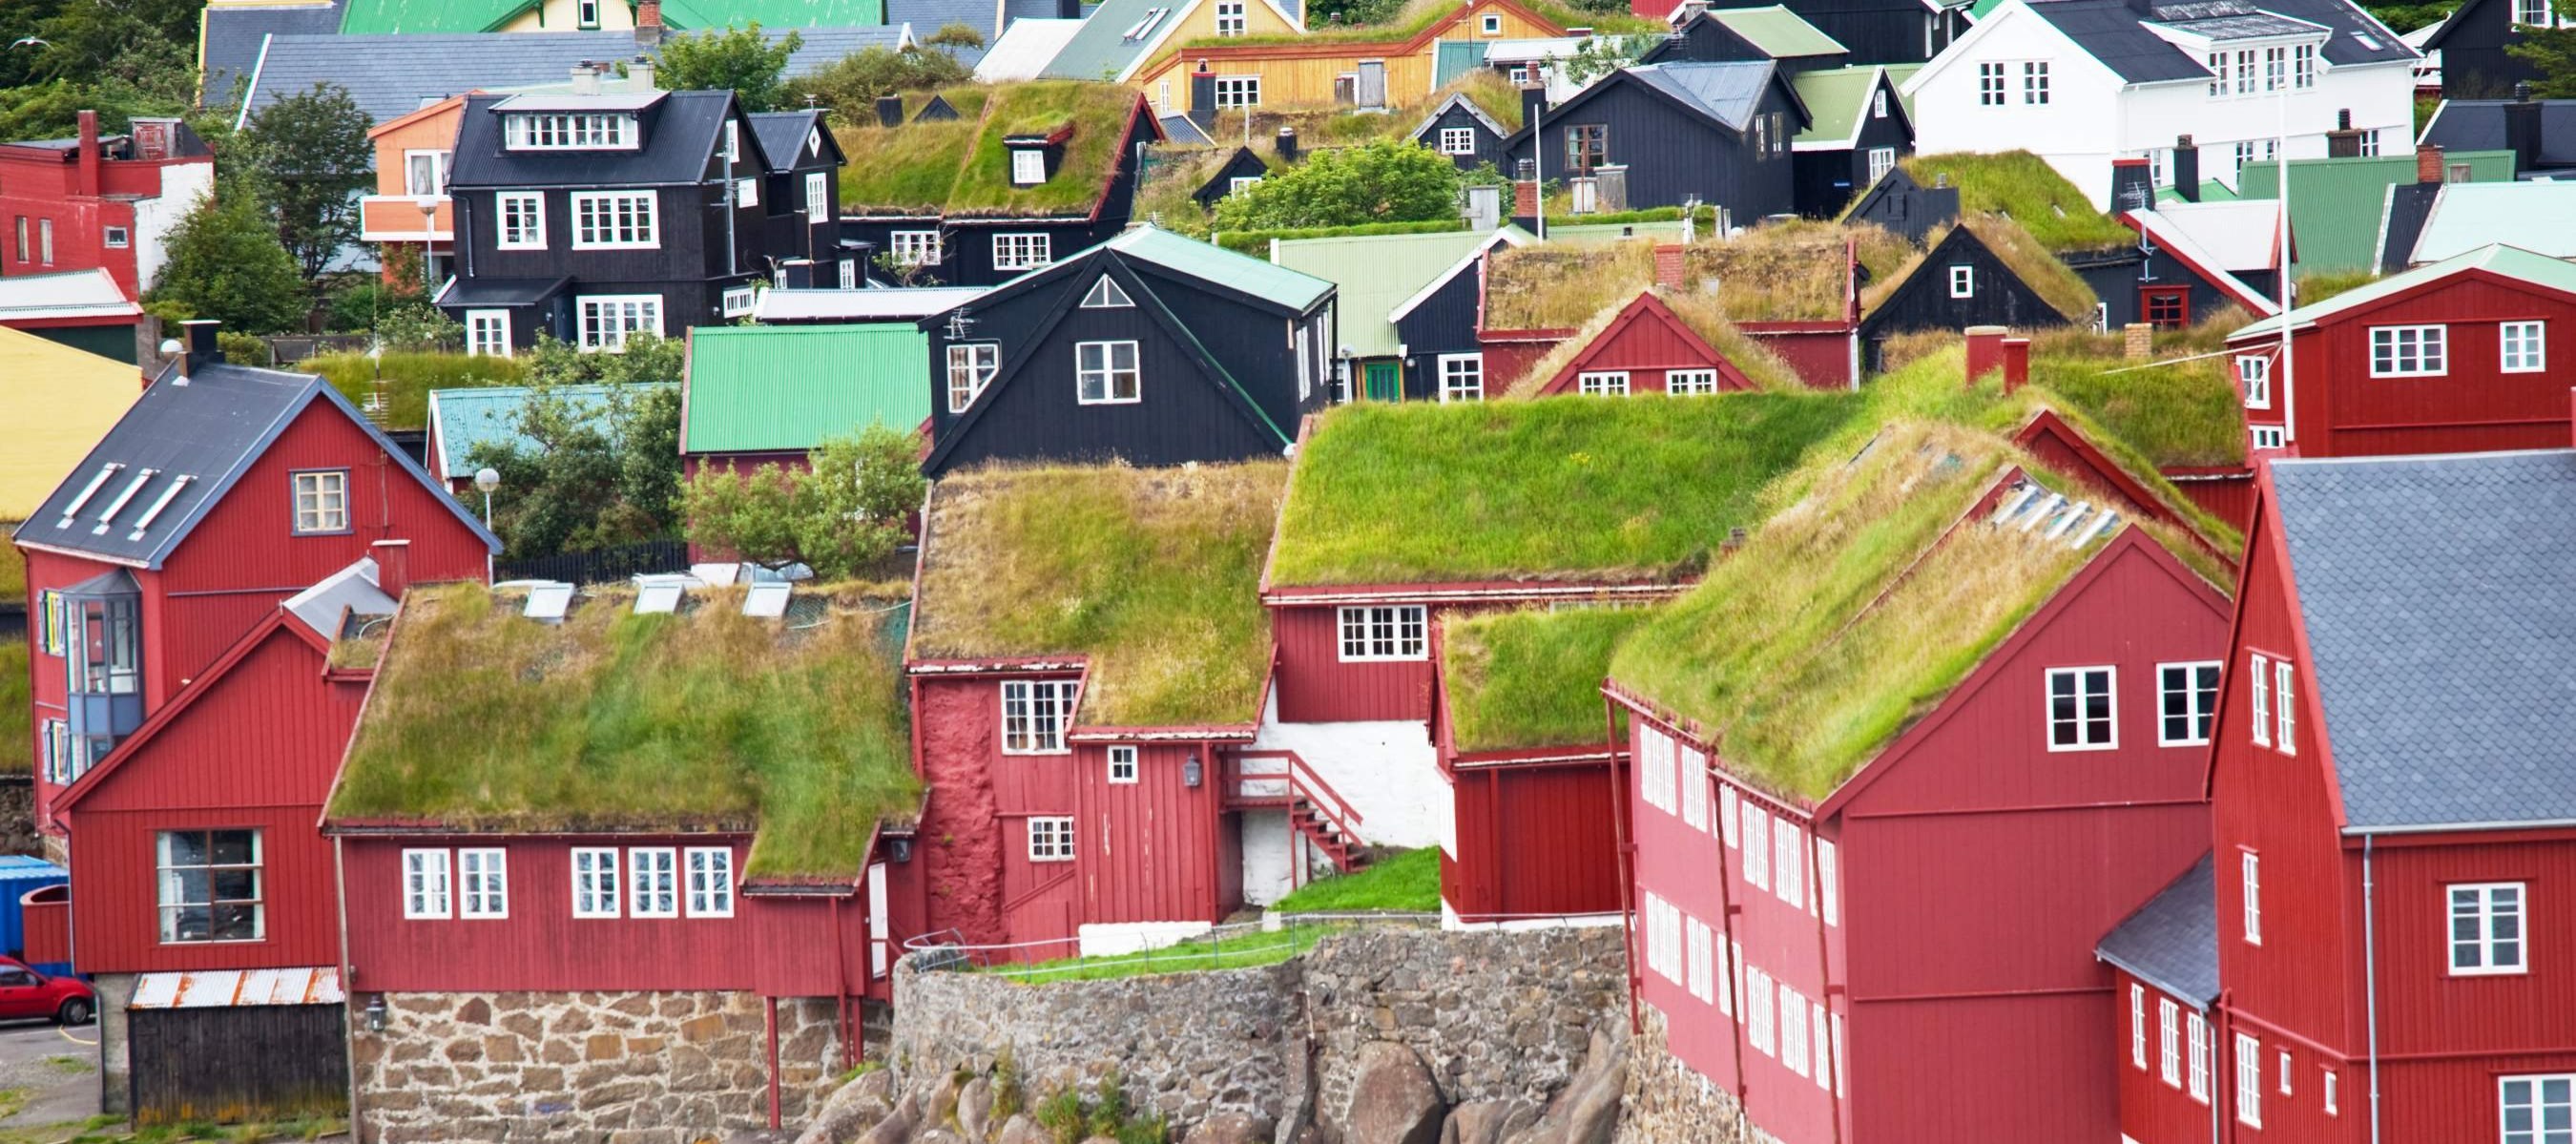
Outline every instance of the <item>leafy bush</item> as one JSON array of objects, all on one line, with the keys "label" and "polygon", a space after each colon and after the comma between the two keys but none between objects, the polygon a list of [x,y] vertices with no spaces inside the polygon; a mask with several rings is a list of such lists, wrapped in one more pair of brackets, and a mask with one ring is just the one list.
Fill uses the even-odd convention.
[{"label": "leafy bush", "polygon": [[165,317],[174,314],[219,320],[231,329],[251,333],[273,333],[301,327],[309,311],[309,295],[296,263],[247,184],[232,182],[219,187],[183,219],[169,239],[167,260],[147,297]]},{"label": "leafy bush", "polygon": [[1353,226],[1363,224],[1454,219],[1461,186],[1461,175],[1451,159],[1406,140],[1381,139],[1358,147],[1324,151],[1221,201],[1216,211],[1220,230]]},{"label": "leafy bush", "polygon": [[848,578],[890,553],[907,538],[906,515],[921,503],[925,483],[917,468],[920,446],[914,434],[874,424],[855,435],[828,438],[809,454],[809,468],[791,470],[772,463],[741,473],[728,463],[703,468],[681,489],[681,504],[693,542],[761,563],[802,562],[825,580]]},{"label": "leafy bush", "polygon": [[801,105],[808,96],[819,106],[829,108],[836,124],[863,126],[876,123],[874,103],[878,97],[899,92],[929,90],[969,81],[972,73],[948,52],[913,49],[896,50],[879,46],[863,49],[786,85],[784,98],[792,105]]},{"label": "leafy bush", "polygon": [[229,330],[217,330],[218,349],[228,364],[267,368],[271,362],[269,347],[265,340],[256,336]]},{"label": "leafy bush", "polygon": [[676,530],[681,469],[678,451],[680,400],[677,385],[616,385],[601,398],[576,400],[548,381],[538,381],[536,393],[520,406],[515,440],[488,441],[474,447],[466,457],[467,468],[492,467],[500,473],[504,494],[496,498],[492,524],[512,557],[522,559],[670,537]]},{"label": "leafy bush", "polygon": [[322,375],[348,399],[362,407],[381,391],[384,405],[376,412],[380,424],[394,430],[416,430],[426,426],[426,398],[430,390],[520,384],[526,380],[526,369],[518,360],[489,356],[470,356],[454,353],[387,351],[373,358],[361,353],[340,353],[317,356],[298,363],[297,369]]},{"label": "leafy bush", "polygon": [[782,76],[791,56],[804,44],[801,34],[791,30],[773,46],[763,34],[757,20],[745,28],[709,28],[669,39],[660,47],[658,84],[668,90],[733,90],[745,112],[765,112],[788,107]]}]

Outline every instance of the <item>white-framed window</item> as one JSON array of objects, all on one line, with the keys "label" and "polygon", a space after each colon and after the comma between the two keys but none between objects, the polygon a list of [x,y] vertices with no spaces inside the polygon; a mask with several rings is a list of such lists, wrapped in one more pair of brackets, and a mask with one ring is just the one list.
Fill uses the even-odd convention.
[{"label": "white-framed window", "polygon": [[1132,341],[1077,342],[1077,394],[1080,405],[1137,403],[1141,400],[1140,371],[1138,361],[1139,343]]},{"label": "white-framed window", "polygon": [[1739,820],[1741,814],[1739,797],[1732,785],[1721,782],[1718,786],[1718,801],[1717,814],[1722,845],[1730,849],[1738,846]]},{"label": "white-framed window", "polygon": [[1011,178],[1015,185],[1025,186],[1043,183],[1046,178],[1045,157],[1043,151],[1031,147],[1011,151]]},{"label": "white-framed window", "polygon": [[456,851],[458,883],[458,917],[465,918],[506,919],[508,915],[507,900],[507,851],[497,848],[466,848]]},{"label": "white-framed window", "polygon": [[1481,34],[1488,36],[1500,35],[1502,31],[1502,23],[1501,16],[1497,13],[1489,11],[1483,14],[1480,27]]},{"label": "white-framed window", "polygon": [[805,210],[810,220],[830,217],[830,180],[825,172],[808,172],[803,179]]},{"label": "white-framed window", "polygon": [[262,831],[255,829],[161,831],[156,838],[156,876],[160,941],[167,944],[255,941],[265,938]]},{"label": "white-framed window", "polygon": [[2261,653],[2249,653],[2249,678],[2251,716],[2249,720],[2251,743],[2260,746],[2268,746],[2270,742],[2270,659]]},{"label": "white-framed window", "polygon": [[1263,176],[1231,176],[1228,181],[1228,196],[1238,195],[1257,185],[1263,181]]},{"label": "white-framed window", "polygon": [[1440,355],[1437,360],[1442,402],[1483,400],[1484,395],[1482,381],[1482,359],[1480,353]]},{"label": "white-framed window", "polygon": [[1803,859],[1804,831],[1784,817],[1778,821],[1774,837],[1773,881],[1775,893],[1780,900],[1799,909],[1806,909],[1803,873],[1805,864]]},{"label": "white-framed window", "polygon": [[2044,61],[2025,61],[2022,66],[2022,83],[2023,103],[2033,105],[2045,105],[2051,103],[2050,63]]},{"label": "white-framed window", "polygon": [[2180,1008],[2172,999],[2159,997],[2160,1032],[2160,1073],[2164,1084],[2179,1089],[2182,1085]]},{"label": "white-framed window", "polygon": [[2292,1077],[2293,1057],[2290,1051],[2285,1048],[2277,1051],[2278,1092],[2285,1096],[2293,1095],[2293,1082]]},{"label": "white-framed window", "polygon": [[2159,746],[2193,746],[2206,744],[2209,740],[2220,683],[2221,665],[2217,661],[2159,664]]},{"label": "white-framed window", "polygon": [[1839,926],[1838,848],[1831,841],[1818,837],[1815,841],[1815,883],[1822,919],[1828,926]]},{"label": "white-framed window", "polygon": [[2007,76],[2007,65],[2000,62],[1981,62],[1977,66],[1979,106],[2003,106],[2006,102]]},{"label": "white-framed window", "polygon": [[671,918],[679,916],[679,900],[676,850],[668,847],[635,847],[628,850],[629,892],[629,913],[635,918]]},{"label": "white-framed window", "polygon": [[2260,1042],[2253,1036],[2240,1033],[2235,1036],[2235,1104],[2237,1120],[2246,1125],[2259,1128],[2262,1124],[2261,1102],[2262,1092]]},{"label": "white-framed window", "polygon": [[595,30],[601,26],[601,0],[577,0],[576,11],[578,29]]},{"label": "white-framed window", "polygon": [[2103,666],[2055,669],[2045,672],[2049,730],[2048,749],[2053,752],[2107,750],[2117,747],[2116,722],[2115,667]]},{"label": "white-framed window", "polygon": [[1711,951],[1713,959],[1712,986],[1714,1003],[1720,1014],[1732,1020],[1735,1013],[1735,996],[1737,991],[1729,974],[1729,961],[1727,943],[1712,931],[1711,936]]},{"label": "white-framed window", "polygon": [[1687,988],[1691,996],[1704,1003],[1713,1004],[1716,999],[1715,978],[1714,939],[1711,927],[1696,919],[1686,919],[1687,939]]},{"label": "white-framed window", "polygon": [[[1895,147],[1876,147],[1870,149],[1867,153],[1869,182],[1874,185],[1897,165],[1897,152]],[[1883,91],[1880,98],[1884,99]]]},{"label": "white-framed window", "polygon": [[1665,378],[1666,393],[1676,395],[1714,395],[1717,391],[1717,372],[1712,369],[1668,370]]},{"label": "white-framed window", "polygon": [[2568,1126],[2576,1120],[2576,1074],[2500,1076],[2499,1087],[2501,1138],[2503,1144],[2561,1144],[2571,1138]]},{"label": "white-framed window", "polygon": [[1813,1056],[1813,1077],[1820,1088],[1830,1092],[1834,1089],[1835,1060],[1833,1050],[1833,1032],[1823,1003],[1811,1001],[1809,1007],[1811,1026],[1810,1042]]},{"label": "white-framed window", "polygon": [[301,470],[292,474],[293,500],[295,512],[293,531],[299,535],[341,533],[349,530],[347,489],[348,475],[346,470]]},{"label": "white-framed window", "polygon": [[1216,104],[1218,109],[1255,107],[1260,105],[1260,90],[1261,82],[1259,76],[1220,76],[1214,81]]},{"label": "white-framed window", "polygon": [[750,314],[754,308],[755,292],[750,285],[725,288],[721,296],[721,314],[726,317],[737,317]]},{"label": "white-framed window", "polygon": [[430,149],[411,149],[404,152],[404,194],[415,197],[444,195],[447,190],[447,170],[449,155],[447,151]]},{"label": "white-framed window", "polygon": [[2206,54],[2206,65],[2214,78],[2208,86],[2208,96],[2219,97],[2226,95],[2229,89],[2228,72],[2228,53],[2222,50]]},{"label": "white-framed window", "polygon": [[1663,967],[1663,975],[1675,984],[1683,984],[1686,977],[1684,948],[1685,918],[1677,904],[1667,899],[1662,901],[1663,915],[1659,929],[1659,947],[1656,952]]},{"label": "white-framed window", "polygon": [[469,356],[513,357],[513,349],[510,343],[509,311],[500,309],[467,310],[466,316],[467,340],[466,346]]},{"label": "white-framed window", "polygon": [[2234,70],[2235,76],[2235,92],[2240,95],[2254,94],[2256,83],[2256,52],[2250,49],[2237,51]]},{"label": "white-framed window", "polygon": [[2277,92],[2287,84],[2287,47],[2274,46],[2263,49],[2264,55],[2263,88],[2264,92]]},{"label": "white-framed window", "polygon": [[1074,818],[1068,816],[1041,816],[1028,819],[1028,857],[1033,862],[1061,862],[1075,860]]},{"label": "white-framed window", "polygon": [[616,918],[621,916],[620,871],[619,852],[612,847],[577,847],[570,850],[573,904],[572,913],[575,918]]},{"label": "white-framed window", "polygon": [[2286,429],[2281,425],[2254,425],[2249,427],[2250,448],[2258,450],[2271,449],[2280,449],[2286,447]]},{"label": "white-framed window", "polygon": [[1114,745],[1107,748],[1107,782],[1114,785],[1131,785],[1139,782],[1139,747],[1131,745]]},{"label": "white-framed window", "polygon": [[1737,1015],[1749,1022],[1751,1015],[1751,1002],[1745,986],[1749,967],[1744,959],[1741,941],[1725,943],[1718,953],[1725,964],[1721,972],[1723,997],[1731,997]]},{"label": "white-framed window", "polygon": [[736,208],[746,208],[757,207],[760,202],[760,180],[756,178],[741,178],[734,181],[734,194]]},{"label": "white-framed window", "polygon": [[2247,944],[2260,946],[2261,942],[2260,867],[2258,854],[2250,850],[2240,852],[2243,939]]},{"label": "white-framed window", "polygon": [[1604,371],[1600,372],[1585,372],[1578,375],[1578,385],[1580,393],[1589,395],[1624,396],[1629,394],[1629,374],[1624,371]]},{"label": "white-framed window", "polygon": [[691,917],[731,917],[734,910],[733,855],[730,847],[689,847],[685,853],[686,891],[686,914]]},{"label": "white-framed window", "polygon": [[639,144],[633,115],[620,113],[518,113],[504,116],[505,148],[512,150],[636,149]]},{"label": "white-framed window", "polygon": [[1059,754],[1068,752],[1065,735],[1078,698],[1079,680],[1011,680],[1001,683],[1001,749],[1004,754]]},{"label": "white-framed window", "polygon": [[2500,370],[2509,373],[2542,371],[2545,367],[2545,323],[2541,321],[2502,322],[2499,327]]},{"label": "white-framed window", "polygon": [[1475,152],[1475,133],[1471,127],[1442,127],[1439,134],[1439,152],[1445,155],[1456,156],[1472,156]]},{"label": "white-framed window", "polygon": [[585,352],[623,353],[630,334],[643,333],[662,336],[662,299],[657,295],[595,295],[578,297],[577,302],[579,348]]},{"label": "white-framed window", "polygon": [[2312,44],[2300,44],[2292,47],[2294,86],[2299,89],[2308,89],[2316,86],[2317,76],[2317,46]]},{"label": "white-framed window", "polygon": [[938,230],[898,230],[889,233],[889,253],[897,266],[910,267],[939,264],[943,259],[943,246],[941,234]]},{"label": "white-framed window", "polygon": [[2321,1077],[2322,1106],[2325,1113],[2331,1116],[2339,1115],[2339,1074],[2330,1066],[2321,1066]]},{"label": "white-framed window", "polygon": [[1646,965],[1649,971],[1661,975],[1665,973],[1661,960],[1662,898],[1656,893],[1650,890],[1643,892],[1640,898],[1638,925],[1641,929],[1640,940],[1644,950]]},{"label": "white-framed window", "polygon": [[1423,605],[1371,605],[1342,607],[1337,610],[1339,659],[1344,662],[1424,659],[1427,654],[1427,608]]},{"label": "white-framed window", "polygon": [[574,225],[572,249],[658,249],[658,202],[655,192],[621,192],[571,192],[570,199]]},{"label": "white-framed window", "polygon": [[1882,88],[1873,92],[1872,101],[1872,117],[1882,119],[1888,116],[1889,103],[1888,92]]},{"label": "white-framed window", "polygon": [[2446,373],[2447,327],[2442,325],[2372,326],[2369,331],[2371,350],[2371,377],[2438,376]]},{"label": "white-framed window", "polygon": [[2271,407],[2270,378],[2270,357],[2259,354],[2240,355],[2235,359],[2242,390],[2243,402],[2246,408],[2267,409]]},{"label": "white-framed window", "polygon": [[2129,1017],[2133,1066],[2140,1071],[2148,1069],[2148,1053],[2146,1017],[2145,992],[2143,985],[2132,983],[2129,989]]},{"label": "white-framed window", "polygon": [[499,222],[496,244],[498,249],[509,250],[545,249],[546,243],[543,192],[506,192],[496,195],[496,206]]},{"label": "white-framed window", "polygon": [[856,259],[844,258],[837,262],[838,284],[841,289],[857,289],[859,285],[859,271]]},{"label": "white-framed window", "polygon": [[1681,747],[1678,752],[1677,780],[1679,784],[1680,814],[1685,824],[1698,831],[1706,831],[1708,827],[1709,799],[1706,755],[1695,748]]},{"label": "white-framed window", "polygon": [[723,137],[720,153],[729,164],[740,160],[740,121],[729,119],[723,123]]},{"label": "white-framed window", "polygon": [[1803,994],[1786,984],[1779,984],[1778,989],[1779,1010],[1780,1060],[1793,1073],[1802,1077],[1808,1076],[1811,1068],[1808,1041],[1807,1002]]},{"label": "white-framed window", "polygon": [[1774,1054],[1774,996],[1772,979],[1766,972],[1749,966],[1745,968],[1744,997],[1748,1028],[1748,1038],[1755,1049],[1768,1056]]},{"label": "white-framed window", "polygon": [[2448,885],[2449,973],[2454,976],[2527,973],[2525,909],[2526,889],[2522,882]]},{"label": "white-framed window", "polygon": [[1635,724],[1635,743],[1632,754],[1642,801],[1650,807],[1669,813],[1673,811],[1674,785],[1672,768],[1673,740],[1659,730],[1640,721]]},{"label": "white-framed window", "polygon": [[2187,1018],[2187,1045],[2190,1055],[2188,1073],[2188,1090],[2194,1099],[2205,1105],[2210,1102],[2210,1072],[2215,1047],[2210,1038],[2210,1029],[2204,1016],[2198,1012],[2191,1012]]},{"label": "white-framed window", "polygon": [[2382,130],[2371,129],[2359,132],[2358,145],[2358,154],[2363,157],[2378,157],[2382,154],[2381,145]]},{"label": "white-framed window", "polygon": [[1244,0],[1218,0],[1214,11],[1215,34],[1219,36],[1239,36],[1245,34],[1247,26]]},{"label": "white-framed window", "polygon": [[1132,306],[1133,302],[1117,281],[1103,274],[1087,292],[1081,304],[1081,308],[1123,308]]},{"label": "white-framed window", "polygon": [[2275,748],[2284,754],[2296,755],[2296,706],[2294,692],[2295,667],[2289,659],[2281,659],[2274,662],[2275,736]]},{"label": "white-framed window", "polygon": [[1507,82],[1515,88],[1528,86],[1529,80],[1529,69],[1524,65],[1515,65],[1507,70]]},{"label": "white-framed window", "polygon": [[1744,879],[1757,889],[1769,889],[1768,865],[1771,845],[1770,815],[1749,799],[1741,803],[1742,815]]},{"label": "white-framed window", "polygon": [[946,387],[948,411],[953,414],[965,411],[998,373],[1000,346],[996,343],[966,343],[947,346],[947,376]]},{"label": "white-framed window", "polygon": [[1948,288],[1950,298],[1970,298],[1974,296],[1974,284],[1975,274],[1973,265],[1953,265],[1948,268]]},{"label": "white-framed window", "polygon": [[449,852],[443,849],[404,849],[401,855],[403,874],[403,917],[410,920],[445,919],[452,916]]},{"label": "white-framed window", "polygon": [[2549,0],[2516,0],[2513,9],[2514,13],[2513,22],[2518,25],[2547,28],[2553,26],[2552,13]]},{"label": "white-framed window", "polygon": [[1051,235],[1044,233],[999,233],[993,237],[993,261],[995,270],[1016,270],[1038,268],[1051,264]]}]

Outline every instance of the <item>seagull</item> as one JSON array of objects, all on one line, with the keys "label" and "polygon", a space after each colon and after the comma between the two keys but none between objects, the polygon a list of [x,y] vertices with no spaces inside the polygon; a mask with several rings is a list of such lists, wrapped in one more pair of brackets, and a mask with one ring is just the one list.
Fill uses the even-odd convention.
[{"label": "seagull", "polygon": [[9,45],[13,49],[30,45],[41,46],[51,46],[49,41],[33,36],[17,39]]}]

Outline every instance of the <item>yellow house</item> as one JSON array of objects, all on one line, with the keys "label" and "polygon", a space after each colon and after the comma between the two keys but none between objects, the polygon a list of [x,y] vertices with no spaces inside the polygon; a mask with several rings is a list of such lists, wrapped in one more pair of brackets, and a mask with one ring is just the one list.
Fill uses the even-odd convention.
[{"label": "yellow house", "polygon": [[8,447],[0,450],[0,521],[24,520],[121,417],[141,393],[141,376],[136,367],[18,330],[0,326],[0,378],[9,379],[0,388],[0,423],[9,425]]},{"label": "yellow house", "polygon": [[1442,41],[1496,41],[1567,36],[1568,27],[1515,0],[1468,0],[1405,24],[1337,29],[1288,36],[1200,36],[1176,39],[1170,47],[1146,55],[1129,80],[1147,91],[1165,114],[1188,112],[1204,101],[1217,108],[1345,106],[1372,109],[1409,105],[1430,96],[1438,86],[1436,59]]},{"label": "yellow house", "polygon": [[[1205,39],[1297,38],[1304,34],[1303,22],[1272,0],[1103,0],[1089,17],[1077,20],[1021,19],[1012,23],[978,67],[977,78],[989,81],[1036,78],[1137,83],[1139,69],[1181,43]],[[1169,114],[1184,109],[1167,94],[1157,98],[1158,113]]]}]

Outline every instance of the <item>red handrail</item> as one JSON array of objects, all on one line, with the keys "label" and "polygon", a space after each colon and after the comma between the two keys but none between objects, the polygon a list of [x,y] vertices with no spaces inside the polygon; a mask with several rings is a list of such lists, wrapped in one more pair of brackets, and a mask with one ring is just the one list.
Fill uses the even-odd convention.
[{"label": "red handrail", "polygon": [[1238,752],[1235,757],[1238,763],[1247,758],[1282,759],[1287,761],[1290,790],[1293,797],[1313,807],[1343,835],[1357,841],[1359,836],[1356,828],[1364,823],[1364,815],[1335,789],[1326,779],[1293,750],[1279,749]]}]

